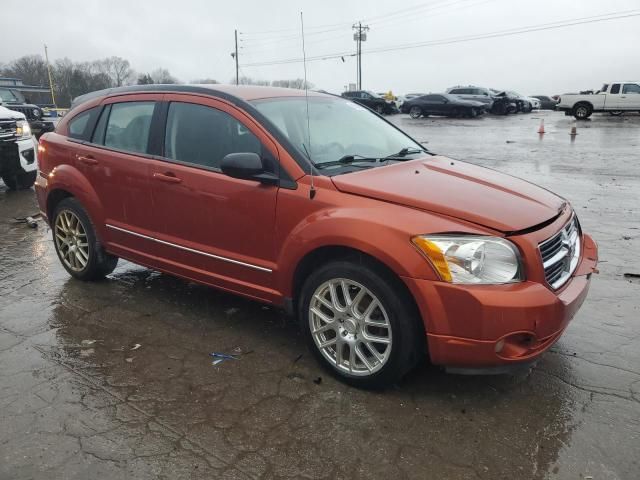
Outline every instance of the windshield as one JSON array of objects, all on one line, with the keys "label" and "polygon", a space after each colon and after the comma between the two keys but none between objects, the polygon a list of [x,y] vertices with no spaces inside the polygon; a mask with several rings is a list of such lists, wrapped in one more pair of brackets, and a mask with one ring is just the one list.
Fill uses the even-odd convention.
[{"label": "windshield", "polygon": [[311,161],[316,165],[337,161],[346,156],[354,156],[358,158],[382,158],[393,155],[404,149],[425,151],[425,149],[405,134],[383,120],[366,108],[356,103],[338,98],[309,97],[309,122],[311,133],[309,142],[305,97],[273,98],[253,101],[254,106],[264,115],[302,152],[308,152]]},{"label": "windshield", "polygon": [[3,102],[20,102],[20,99],[9,89],[1,89],[0,87],[0,98],[1,98]]}]

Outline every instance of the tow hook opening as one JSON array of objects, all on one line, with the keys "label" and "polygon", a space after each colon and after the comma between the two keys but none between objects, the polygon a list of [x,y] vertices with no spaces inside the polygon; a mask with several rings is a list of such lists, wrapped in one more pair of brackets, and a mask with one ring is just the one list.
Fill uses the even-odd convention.
[{"label": "tow hook opening", "polygon": [[497,341],[495,345],[495,351],[498,356],[504,359],[518,359],[526,356],[538,347],[539,343],[537,338],[534,334],[525,332],[511,334]]}]

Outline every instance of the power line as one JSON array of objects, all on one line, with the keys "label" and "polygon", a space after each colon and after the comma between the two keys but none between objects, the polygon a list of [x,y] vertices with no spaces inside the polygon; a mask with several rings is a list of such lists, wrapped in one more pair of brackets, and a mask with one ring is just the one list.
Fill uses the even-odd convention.
[{"label": "power line", "polygon": [[[550,30],[563,28],[585,24],[596,23],[632,17],[640,16],[640,10],[627,10],[629,11],[615,12],[588,17],[552,22],[506,30],[491,32],[468,36],[456,37],[384,47],[363,51],[363,54],[379,53],[400,50],[466,42],[521,34],[546,30]],[[242,66],[251,67],[277,65],[302,62],[301,58],[292,58],[288,59],[249,63]],[[334,59],[349,56],[356,56],[350,52],[347,51],[307,57],[307,61],[314,61]]]}]

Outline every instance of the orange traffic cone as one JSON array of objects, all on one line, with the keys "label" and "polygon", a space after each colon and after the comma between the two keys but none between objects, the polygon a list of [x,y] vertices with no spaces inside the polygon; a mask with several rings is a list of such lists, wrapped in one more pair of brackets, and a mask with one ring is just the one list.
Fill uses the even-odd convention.
[{"label": "orange traffic cone", "polygon": [[541,122],[537,133],[539,134],[543,134],[545,133],[544,124],[544,119],[541,119]]},{"label": "orange traffic cone", "polygon": [[577,130],[576,123],[574,120],[571,125],[570,134],[572,136],[576,136],[577,134]]}]

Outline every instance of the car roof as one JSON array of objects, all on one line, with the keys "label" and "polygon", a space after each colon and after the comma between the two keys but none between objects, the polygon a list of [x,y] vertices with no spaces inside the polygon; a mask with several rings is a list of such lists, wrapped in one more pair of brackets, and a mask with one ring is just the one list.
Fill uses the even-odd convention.
[{"label": "car roof", "polygon": [[[246,102],[260,99],[284,97],[298,97],[306,95],[305,90],[276,87],[272,87],[248,85],[204,84],[154,84],[152,85],[136,85],[112,88],[93,92],[77,97],[73,100],[72,106],[100,97],[107,97],[124,94],[147,93],[193,93],[238,100]],[[309,90],[307,94],[311,97],[332,97],[334,96]]]}]

